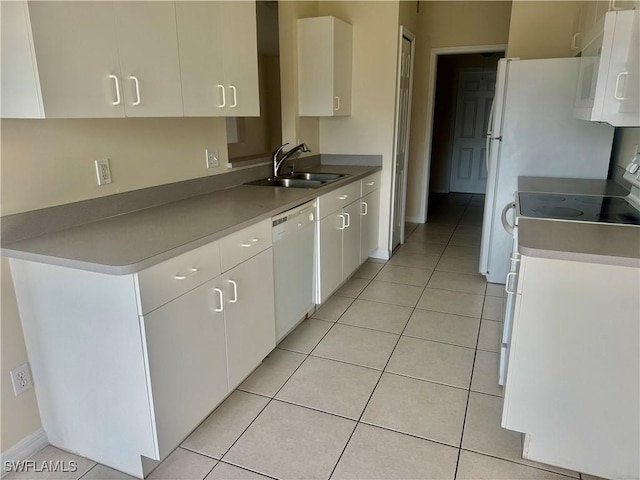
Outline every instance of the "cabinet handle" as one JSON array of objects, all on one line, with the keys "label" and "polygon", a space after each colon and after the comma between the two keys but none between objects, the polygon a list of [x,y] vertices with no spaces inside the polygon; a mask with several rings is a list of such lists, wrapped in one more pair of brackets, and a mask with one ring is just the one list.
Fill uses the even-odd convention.
[{"label": "cabinet handle", "polygon": [[215,312],[222,312],[224,309],[223,293],[221,289],[216,287],[213,290],[218,294],[219,306],[220,307],[215,308]]},{"label": "cabinet handle", "polygon": [[196,268],[190,268],[188,272],[189,273],[183,274],[185,275],[178,274],[174,276],[174,279],[177,280],[184,280],[192,276],[198,272],[198,269]]},{"label": "cabinet handle", "polygon": [[259,242],[259,239],[257,238],[252,238],[250,241],[244,242],[240,245],[243,246],[241,247],[248,248]]},{"label": "cabinet handle", "polygon": [[228,301],[231,303],[237,303],[238,299],[238,293],[237,284],[236,282],[232,280],[228,280],[228,281],[231,285],[233,288],[233,298]]},{"label": "cabinet handle", "polygon": [[119,105],[121,102],[120,92],[118,76],[111,74],[108,77],[114,81],[114,84],[116,96],[116,100],[112,102],[112,105]]},{"label": "cabinet handle", "polygon": [[348,195],[341,195],[337,197],[339,200],[346,200],[348,197]]},{"label": "cabinet handle", "polygon": [[345,228],[349,228],[350,226],[350,214],[345,212],[344,215],[346,218],[346,223]]},{"label": "cabinet handle", "polygon": [[346,223],[344,215],[341,214],[337,216],[340,217],[342,221],[342,223],[340,227],[337,228],[340,230],[344,230],[346,227]]},{"label": "cabinet handle", "polygon": [[625,96],[618,95],[620,81],[623,76],[628,76],[630,72],[624,71],[617,74],[616,81],[614,91],[614,97],[615,99],[620,101],[625,100]]},{"label": "cabinet handle", "polygon": [[334,109],[335,111],[339,111],[340,109],[340,98],[339,96],[335,96],[335,105]]},{"label": "cabinet handle", "polygon": [[367,182],[366,185],[369,186],[374,186],[375,184],[375,182],[373,181],[371,182]]},{"label": "cabinet handle", "polygon": [[516,293],[515,289],[514,291],[509,290],[510,278],[512,277],[516,278],[517,274],[516,272],[509,272],[507,275],[506,279],[505,288],[505,292],[508,294],[512,294]]},{"label": "cabinet handle", "polygon": [[233,103],[228,107],[233,108],[237,107],[237,94],[236,87],[232,85],[230,85],[229,88],[231,89],[233,96]]},{"label": "cabinet handle", "polygon": [[363,217],[364,216],[368,215],[368,206],[367,202],[364,202],[363,200],[362,205],[364,207],[364,211],[362,213]]},{"label": "cabinet handle", "polygon": [[138,106],[141,102],[141,98],[140,93],[139,82],[138,78],[134,76],[130,76],[129,78],[134,82],[136,94],[136,100],[131,104],[134,106]]},{"label": "cabinet handle", "polygon": [[624,9],[621,7],[617,7],[616,4],[616,0],[610,0],[610,4],[609,10],[616,11]]},{"label": "cabinet handle", "polygon": [[217,86],[221,94],[222,103],[217,106],[220,108],[224,108],[226,105],[225,86],[218,84]]},{"label": "cabinet handle", "polygon": [[577,39],[581,34],[580,32],[576,32],[572,37],[571,44],[571,48],[574,50],[579,50],[580,48],[577,44]]}]

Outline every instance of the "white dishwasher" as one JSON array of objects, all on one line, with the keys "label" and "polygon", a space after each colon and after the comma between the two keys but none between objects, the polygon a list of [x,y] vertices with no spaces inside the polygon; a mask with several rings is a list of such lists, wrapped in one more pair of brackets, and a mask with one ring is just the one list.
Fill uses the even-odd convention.
[{"label": "white dishwasher", "polygon": [[315,222],[316,202],[312,201],[279,215],[272,217],[275,293],[276,343],[290,332],[304,316],[314,308],[314,282]]}]

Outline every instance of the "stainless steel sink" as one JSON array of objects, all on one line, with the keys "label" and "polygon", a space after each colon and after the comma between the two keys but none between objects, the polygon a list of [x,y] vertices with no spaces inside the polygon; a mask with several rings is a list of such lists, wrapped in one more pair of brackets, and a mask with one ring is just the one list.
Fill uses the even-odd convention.
[{"label": "stainless steel sink", "polygon": [[298,188],[317,188],[328,182],[323,181],[302,179],[300,178],[268,178],[247,183],[246,185],[271,186],[277,187]]},{"label": "stainless steel sink", "polygon": [[246,183],[246,185],[268,186],[292,188],[317,188],[323,185],[340,179],[348,175],[345,174],[322,173],[308,172],[300,172],[287,177],[271,177]]},{"label": "stainless steel sink", "polygon": [[345,176],[345,174],[321,173],[308,172],[304,173],[298,173],[293,175],[292,178],[296,178],[308,180],[323,181],[328,182],[337,180]]}]

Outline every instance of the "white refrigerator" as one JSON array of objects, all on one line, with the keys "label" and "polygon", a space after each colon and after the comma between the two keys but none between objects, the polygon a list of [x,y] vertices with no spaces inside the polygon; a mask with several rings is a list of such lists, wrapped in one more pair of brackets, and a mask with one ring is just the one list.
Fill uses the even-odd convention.
[{"label": "white refrigerator", "polygon": [[488,123],[486,160],[488,173],[484,211],[479,269],[489,282],[505,284],[513,238],[503,229],[501,218],[502,209],[514,199],[518,176],[564,177],[602,179],[607,178],[614,130],[610,125],[573,119],[573,111],[580,58],[559,58],[534,60],[500,59],[497,70],[496,91]]}]

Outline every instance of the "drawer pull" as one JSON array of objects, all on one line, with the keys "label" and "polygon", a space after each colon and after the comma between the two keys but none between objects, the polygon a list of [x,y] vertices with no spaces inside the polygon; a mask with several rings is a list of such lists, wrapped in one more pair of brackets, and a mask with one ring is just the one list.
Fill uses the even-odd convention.
[{"label": "drawer pull", "polygon": [[375,184],[375,182],[371,181],[373,182],[367,182],[366,185],[369,186],[374,186]]},{"label": "drawer pull", "polygon": [[238,299],[238,293],[237,284],[236,282],[232,280],[228,280],[228,281],[231,285],[233,288],[233,298],[228,301],[231,303],[237,303]]},{"label": "drawer pull", "polygon": [[216,287],[216,288],[212,289],[218,294],[219,307],[215,307],[215,312],[221,312],[224,310],[223,293],[221,289]]},{"label": "drawer pull", "polygon": [[251,247],[252,245],[252,244],[260,242],[258,238],[254,238],[249,241],[250,242],[245,242],[241,244],[242,247],[247,248]]},{"label": "drawer pull", "polygon": [[337,197],[339,200],[346,200],[348,197],[348,195],[341,195]]},{"label": "drawer pull", "polygon": [[174,276],[174,279],[177,280],[184,280],[192,276],[198,272],[198,269],[196,268],[190,268],[188,273],[187,273],[183,275],[178,274]]}]

